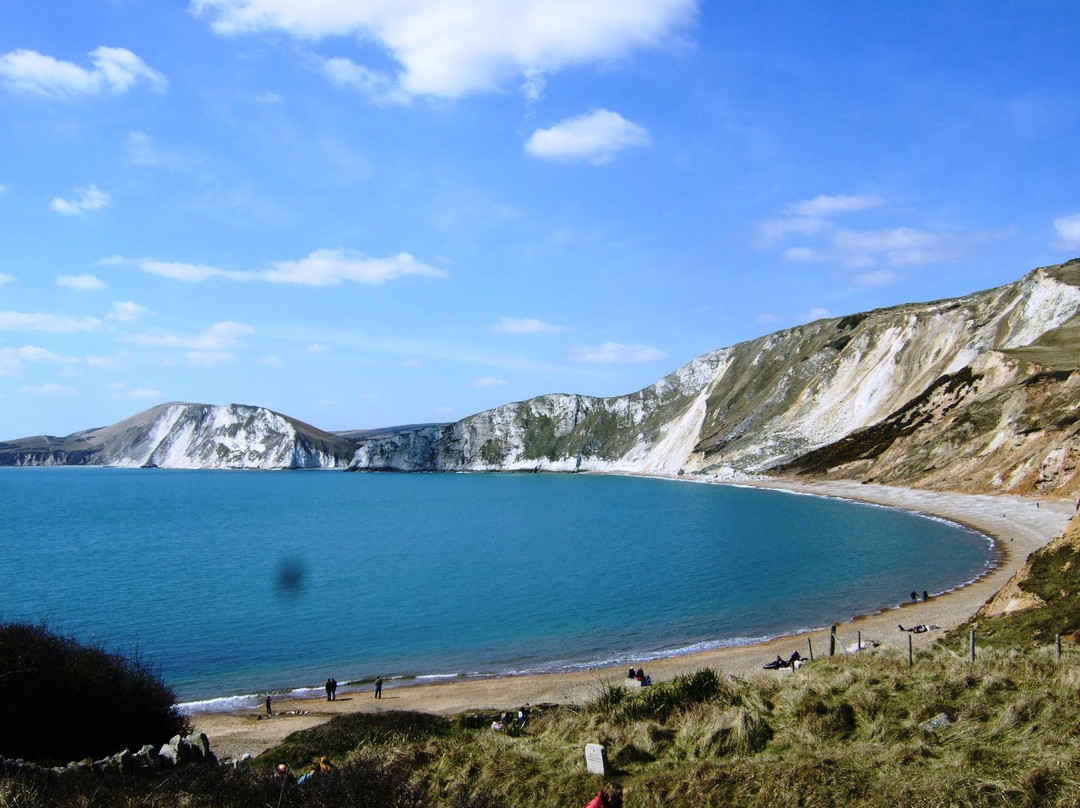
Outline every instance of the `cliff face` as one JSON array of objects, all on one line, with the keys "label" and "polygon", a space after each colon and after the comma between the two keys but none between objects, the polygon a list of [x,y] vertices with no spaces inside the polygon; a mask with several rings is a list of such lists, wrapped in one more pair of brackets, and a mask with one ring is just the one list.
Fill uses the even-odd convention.
[{"label": "cliff face", "polygon": [[552,394],[482,412],[454,424],[427,427],[361,442],[352,469],[613,471],[647,473],[700,472],[723,480],[764,473],[851,478],[970,491],[1074,491],[1078,449],[1072,407],[1080,380],[1071,373],[1080,355],[1077,321],[1080,310],[1080,261],[1033,271],[1016,283],[953,300],[907,305],[817,322],[709,353],[638,393],[610,398]]},{"label": "cliff face", "polygon": [[172,404],[160,406],[113,426],[60,438],[40,437],[0,444],[0,465],[85,464],[187,468],[349,468],[353,470],[448,471],[524,470],[691,474],[727,479],[766,474],[849,479],[963,491],[1076,495],[1080,486],[1080,414],[1075,409],[1080,387],[1080,259],[1067,264],[1034,270],[1013,284],[951,300],[905,305],[811,323],[705,354],[640,392],[609,398],[557,393],[498,407],[455,422],[330,434],[259,407]]},{"label": "cliff face", "polygon": [[238,405],[218,406],[172,403],[159,406],[109,427],[85,431],[63,438],[45,436],[0,444],[0,465],[97,465],[127,467],[203,468],[213,469],[345,468],[356,450],[354,443],[260,407]]}]

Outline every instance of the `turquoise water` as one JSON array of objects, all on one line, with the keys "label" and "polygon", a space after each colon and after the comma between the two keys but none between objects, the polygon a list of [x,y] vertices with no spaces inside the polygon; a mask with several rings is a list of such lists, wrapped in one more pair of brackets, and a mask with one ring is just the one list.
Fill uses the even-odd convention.
[{"label": "turquoise water", "polygon": [[61,468],[0,470],[0,618],[45,620],[57,630],[150,660],[186,702],[316,685],[332,675],[341,682],[387,677],[497,674],[629,663],[687,650],[743,642],[843,620],[906,600],[911,590],[940,592],[981,575],[992,560],[987,538],[955,525],[890,509],[761,490],[628,477],[515,474],[349,474],[338,472],[232,472]]}]

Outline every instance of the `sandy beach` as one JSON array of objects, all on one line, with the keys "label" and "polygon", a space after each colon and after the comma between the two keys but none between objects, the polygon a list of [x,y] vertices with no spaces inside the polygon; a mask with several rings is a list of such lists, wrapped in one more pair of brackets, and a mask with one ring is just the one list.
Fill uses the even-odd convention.
[{"label": "sandy beach", "polygon": [[[877,614],[855,617],[837,628],[838,645],[854,649],[860,631],[863,640],[906,649],[909,635],[917,647],[930,644],[943,632],[966,621],[1015,573],[1029,554],[1058,536],[1075,511],[1075,502],[1009,496],[953,494],[848,482],[800,483],[770,480],[745,484],[793,492],[850,499],[936,515],[973,528],[994,538],[1002,555],[1000,565],[973,584],[923,602],[888,608]],[[219,759],[228,759],[262,752],[281,742],[290,733],[319,724],[338,714],[357,711],[418,710],[447,715],[472,709],[516,710],[523,703],[580,703],[594,698],[605,683],[625,678],[625,668],[601,668],[593,671],[452,681],[385,688],[381,700],[376,700],[370,687],[360,690],[341,688],[334,703],[321,698],[274,701],[275,716],[264,718],[264,709],[230,713],[199,714],[193,717],[196,732],[206,732]],[[762,670],[762,664],[779,654],[786,657],[796,650],[806,656],[811,642],[815,656],[828,652],[828,629],[824,629],[748,645],[643,662],[654,682],[712,666],[729,675],[785,675]],[[942,629],[914,636],[899,630],[897,624],[934,624]]]}]

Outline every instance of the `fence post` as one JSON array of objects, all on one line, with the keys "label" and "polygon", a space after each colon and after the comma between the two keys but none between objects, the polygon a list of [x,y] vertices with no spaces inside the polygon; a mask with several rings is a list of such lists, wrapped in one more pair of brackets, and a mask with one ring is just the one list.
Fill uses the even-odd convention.
[{"label": "fence post", "polygon": [[857,653],[861,651],[861,630],[857,632],[857,646],[856,651]]},{"label": "fence post", "polygon": [[913,666],[913,650],[912,635],[908,633],[909,668]]},{"label": "fence post", "polygon": [[810,662],[814,660],[812,642],[811,638],[807,637],[808,644]]},{"label": "fence post", "polygon": [[971,661],[974,662],[975,660],[976,638],[976,634],[975,629],[971,629],[970,636],[970,649]]},{"label": "fence post", "polygon": [[836,625],[832,625],[830,630],[829,649],[829,655],[830,657],[834,656],[835,652],[836,642]]},{"label": "fence post", "polygon": [[1056,645],[1057,661],[1060,662],[1062,657],[1062,646],[1061,635],[1057,633],[1056,638]]}]

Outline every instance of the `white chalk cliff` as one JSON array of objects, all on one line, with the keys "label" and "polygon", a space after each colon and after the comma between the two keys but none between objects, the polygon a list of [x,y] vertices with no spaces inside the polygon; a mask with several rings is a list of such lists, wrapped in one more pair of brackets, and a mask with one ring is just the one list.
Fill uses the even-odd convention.
[{"label": "white chalk cliff", "polygon": [[716,479],[777,474],[854,479],[965,491],[1077,493],[1080,420],[1075,404],[1080,391],[1080,260],[1032,271],[1015,283],[956,299],[900,306],[809,323],[706,354],[635,394],[606,398],[557,393],[501,406],[453,423],[331,434],[259,407],[165,404],[113,426],[61,438],[37,437],[0,444],[0,465],[85,464],[190,468],[339,468],[406,471],[582,471],[704,475]]}]

